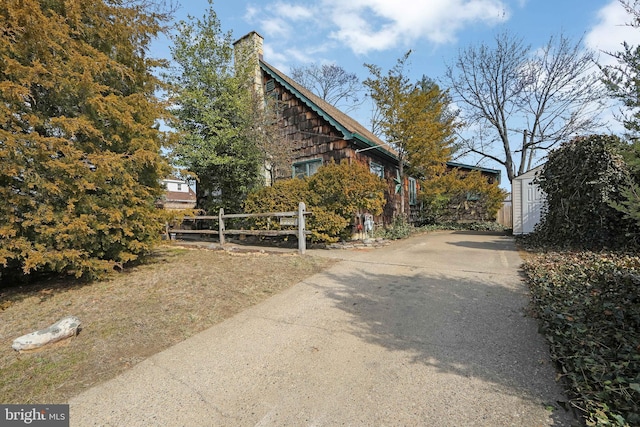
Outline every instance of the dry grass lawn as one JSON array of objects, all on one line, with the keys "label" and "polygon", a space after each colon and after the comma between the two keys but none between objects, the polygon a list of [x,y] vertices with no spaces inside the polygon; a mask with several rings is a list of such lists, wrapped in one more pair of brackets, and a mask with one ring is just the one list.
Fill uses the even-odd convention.
[{"label": "dry grass lawn", "polygon": [[[231,253],[198,249],[163,247],[157,251],[148,263],[116,275],[108,280],[86,284],[61,281],[48,281],[28,287],[3,289],[0,297],[0,403],[66,403],[69,398],[88,388],[113,377],[150,356],[249,307],[327,267],[331,260],[296,255],[253,253]],[[46,327],[68,314],[78,316],[82,323],[78,336],[34,352],[17,353],[10,346],[16,337]]]}]

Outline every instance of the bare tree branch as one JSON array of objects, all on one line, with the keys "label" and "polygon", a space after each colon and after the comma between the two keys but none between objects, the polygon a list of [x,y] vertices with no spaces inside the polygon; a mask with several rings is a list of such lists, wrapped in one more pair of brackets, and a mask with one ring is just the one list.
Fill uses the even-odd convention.
[{"label": "bare tree branch", "polygon": [[359,94],[362,90],[362,86],[356,74],[347,72],[344,68],[334,64],[311,64],[311,65],[292,68],[290,73],[292,78],[327,102],[336,107],[345,109],[347,112],[352,110],[360,104]]},{"label": "bare tree branch", "polygon": [[[582,39],[574,43],[565,36],[551,37],[545,46],[534,51],[523,43],[522,39],[504,31],[496,36],[494,46],[489,46],[484,43],[461,50],[454,64],[447,67],[445,78],[461,108],[466,122],[480,125],[485,132],[488,128],[494,136],[491,144],[469,142],[474,151],[505,166],[509,180],[526,171],[532,164],[531,156],[548,149],[578,133],[588,132],[600,125],[597,117],[603,103],[604,88],[596,71],[594,53],[581,48]],[[520,158],[517,166],[514,156],[517,152]],[[513,130],[523,136],[516,138]],[[499,148],[492,143],[499,143]]]}]

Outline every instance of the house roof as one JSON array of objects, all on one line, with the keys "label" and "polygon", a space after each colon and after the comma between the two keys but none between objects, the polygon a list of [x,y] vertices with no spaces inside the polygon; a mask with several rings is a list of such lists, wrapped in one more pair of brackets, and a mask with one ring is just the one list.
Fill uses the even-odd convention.
[{"label": "house roof", "polygon": [[521,180],[525,179],[534,178],[539,171],[541,171],[544,165],[540,165],[514,178],[514,180]]},{"label": "house roof", "polygon": [[[310,108],[330,123],[343,134],[344,140],[352,140],[357,145],[363,148],[371,148],[371,151],[376,151],[397,162],[398,160],[398,154],[396,150],[391,147],[357,121],[295,81],[273,66],[260,59],[260,68],[283,86],[291,93],[303,102]],[[452,162],[447,162],[447,166],[458,168],[472,170],[477,170],[486,173],[496,175],[499,183],[501,175],[501,170],[492,169]]]},{"label": "house roof", "polygon": [[488,174],[496,175],[498,182],[500,182],[501,176],[501,171],[497,169],[493,169],[472,165],[463,164],[454,162],[447,162],[447,166],[455,168],[475,171],[479,171],[483,173]]},{"label": "house roof", "polygon": [[299,84],[274,67],[261,60],[260,61],[261,69],[273,78],[303,102],[310,108],[330,123],[343,134],[344,140],[351,140],[357,145],[363,148],[376,147],[371,149],[380,153],[397,161],[398,155],[396,151],[361,124],[332,105]]},{"label": "house roof", "polygon": [[188,192],[166,191],[164,196],[164,200],[168,202],[176,202],[193,203],[197,200],[195,192],[190,188]]}]

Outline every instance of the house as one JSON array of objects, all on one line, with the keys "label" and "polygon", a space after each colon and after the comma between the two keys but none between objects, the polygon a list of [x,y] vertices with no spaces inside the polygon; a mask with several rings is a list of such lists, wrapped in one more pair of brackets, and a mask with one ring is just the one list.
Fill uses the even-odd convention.
[{"label": "house", "polygon": [[448,170],[457,170],[464,174],[475,171],[479,171],[481,175],[487,178],[487,181],[491,184],[496,183],[500,184],[501,180],[501,171],[496,169],[491,169],[473,165],[469,165],[453,162],[447,162],[446,166]]},{"label": "house", "polygon": [[[391,147],[358,122],[293,80],[263,59],[263,38],[256,32],[252,32],[235,41],[236,61],[247,61],[255,69],[253,85],[256,93],[261,94],[277,105],[277,118],[282,137],[292,144],[292,177],[312,176],[321,165],[331,162],[357,162],[367,165],[371,172],[383,178],[388,184],[385,193],[386,205],[381,218],[376,218],[376,222],[390,223],[400,211],[401,198],[397,190],[399,172],[398,153]],[[410,177],[406,177],[403,183],[405,198],[405,212],[415,212],[419,211],[418,198],[418,182]],[[500,171],[488,170],[484,171],[494,179],[499,178]],[[450,168],[457,168],[464,165],[451,163]],[[465,166],[471,169],[479,169],[472,166]]]},{"label": "house", "polygon": [[[385,196],[387,202],[383,215],[384,222],[390,222],[395,214],[400,211],[400,196],[395,192],[398,160],[396,151],[355,120],[311,92],[263,60],[263,39],[257,32],[252,32],[233,43],[237,52],[249,52],[252,57],[241,59],[253,61],[256,66],[254,86],[257,93],[262,93],[278,104],[278,118],[281,134],[285,140],[292,143],[292,176],[296,177],[313,175],[321,165],[331,162],[358,162],[368,165],[371,171],[386,180],[389,184]],[[408,212],[411,206],[417,206],[417,185],[415,180],[406,179],[404,183],[406,198],[405,210]]]},{"label": "house", "polygon": [[169,210],[186,209],[194,209],[196,206],[196,195],[192,188],[186,183],[186,181],[171,177],[162,180],[162,184],[166,189],[164,196],[158,201],[156,205],[161,208]]},{"label": "house", "polygon": [[541,165],[513,179],[512,186],[512,204],[513,212],[512,216],[513,226],[513,235],[519,235],[532,233],[542,217],[545,197],[544,193],[535,181],[535,177],[542,170],[543,166]]}]

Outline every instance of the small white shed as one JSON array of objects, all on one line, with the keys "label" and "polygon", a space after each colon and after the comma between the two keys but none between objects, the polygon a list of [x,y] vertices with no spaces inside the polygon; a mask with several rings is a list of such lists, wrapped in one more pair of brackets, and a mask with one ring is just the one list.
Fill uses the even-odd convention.
[{"label": "small white shed", "polygon": [[540,221],[545,198],[544,193],[534,181],[536,174],[540,172],[543,166],[541,165],[513,179],[512,184],[513,229],[513,235],[527,234],[533,232],[536,225]]}]

